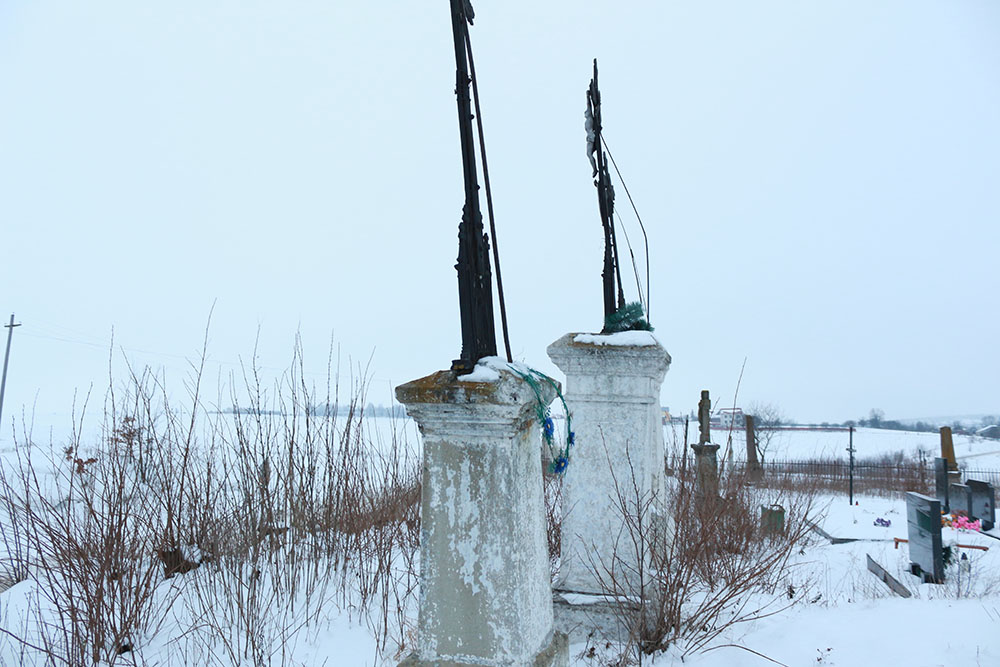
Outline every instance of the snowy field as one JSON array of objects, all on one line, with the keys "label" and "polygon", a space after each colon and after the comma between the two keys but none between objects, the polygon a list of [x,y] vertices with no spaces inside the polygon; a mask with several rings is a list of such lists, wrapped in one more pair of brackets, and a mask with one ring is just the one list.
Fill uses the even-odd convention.
[{"label": "snowy field", "polygon": [[[893,538],[906,538],[905,501],[898,499],[859,497],[857,506],[849,506],[846,496],[831,495],[818,498],[814,520],[828,534],[857,541],[834,545],[816,534],[794,559],[788,582],[802,601],[769,617],[730,627],[705,652],[681,658],[679,649],[644,658],[643,664],[706,667],[837,665],[841,667],[895,664],[912,666],[965,665],[1000,665],[1000,648],[990,639],[1000,631],[1000,530],[995,537],[943,528],[946,544],[953,544],[956,554],[943,585],[922,584],[909,573],[907,544],[894,545]],[[399,577],[397,594],[404,601],[402,618],[379,631],[371,612],[359,612],[356,590],[340,596],[320,586],[315,598],[279,610],[257,606],[271,625],[258,628],[268,648],[265,664],[312,665],[395,665],[414,640],[416,604],[412,578]],[[165,610],[154,627],[138,638],[136,647],[115,660],[114,664],[177,665],[253,664],[230,653],[239,638],[226,641],[204,632],[206,605],[227,606],[227,592],[248,582],[207,566],[158,583],[154,603]],[[17,640],[40,646],[39,623],[52,623],[53,612],[40,589],[45,583],[31,572],[28,579],[12,585],[8,573],[0,601],[0,665],[46,665],[43,653]],[[847,432],[785,431],[777,433],[767,453],[772,458],[846,457]],[[916,457],[937,455],[938,434],[858,429],[853,439],[859,458],[904,451]],[[403,439],[415,445],[420,440],[412,421],[369,418],[365,427],[374,451],[385,453]],[[956,435],[957,457],[971,468],[1000,467],[1000,442]],[[31,464],[47,491],[58,493],[66,462],[60,459],[58,442],[30,450]],[[571,645],[571,665],[607,665],[617,649],[577,643]],[[912,599],[899,598],[865,568],[868,554],[913,592]],[[4,513],[0,563],[9,563],[10,523],[17,518]],[[17,462],[13,446],[0,450],[0,461],[9,473]],[[677,428],[664,429],[668,447],[682,438]],[[742,431],[733,432],[736,455],[743,452]],[[234,607],[228,617],[235,633],[242,626]],[[713,431],[714,441],[725,443],[723,431]],[[90,449],[79,452],[83,457],[99,453]],[[874,525],[877,518],[890,523],[888,527]],[[219,597],[205,600],[206,590]],[[265,570],[262,581],[276,571]],[[964,553],[967,565],[957,564]]]}]

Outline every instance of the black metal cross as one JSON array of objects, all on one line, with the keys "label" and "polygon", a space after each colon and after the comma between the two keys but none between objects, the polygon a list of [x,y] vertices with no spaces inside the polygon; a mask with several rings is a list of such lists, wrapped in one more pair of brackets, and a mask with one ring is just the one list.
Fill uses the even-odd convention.
[{"label": "black metal cross", "polygon": [[479,198],[479,189],[473,133],[469,67],[467,53],[468,27],[474,16],[469,0],[451,0],[451,6],[456,63],[456,87],[461,145],[464,172],[465,204],[459,229],[459,249],[457,265],[462,333],[462,349],[460,358],[452,362],[452,369],[460,375],[471,372],[480,358],[497,354],[492,291],[492,280],[489,253],[489,240],[484,230]]},{"label": "black metal cross", "polygon": [[598,191],[599,206],[605,241],[605,248],[602,277],[604,308],[605,319],[609,317],[625,305],[625,301],[620,274],[617,246],[614,223],[614,191],[607,168],[607,159],[602,146],[602,126],[601,97],[598,85],[598,75],[597,60],[594,59],[594,74],[587,92],[586,127],[587,131],[588,153],[593,169],[594,183]]}]

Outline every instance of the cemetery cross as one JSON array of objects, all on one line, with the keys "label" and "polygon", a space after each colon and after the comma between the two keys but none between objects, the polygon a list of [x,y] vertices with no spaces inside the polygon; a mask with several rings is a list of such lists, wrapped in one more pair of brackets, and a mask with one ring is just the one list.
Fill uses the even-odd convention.
[{"label": "cemetery cross", "polygon": [[708,390],[701,391],[701,397],[698,410],[699,426],[700,431],[699,444],[707,444],[711,442],[710,431],[710,421],[711,403]]},{"label": "cemetery cross", "polygon": [[492,292],[492,282],[489,255],[489,240],[484,231],[479,199],[479,189],[473,132],[468,51],[468,27],[475,17],[470,0],[450,0],[456,63],[456,92],[464,177],[465,203],[459,230],[459,251],[456,267],[458,275],[462,342],[460,358],[452,362],[452,370],[461,375],[471,373],[479,359],[497,354]]},{"label": "cemetery cross", "polygon": [[602,144],[602,127],[601,96],[598,87],[598,75],[597,60],[594,59],[594,74],[587,92],[586,128],[587,132],[587,150],[593,171],[594,183],[598,191],[599,208],[604,232],[604,254],[602,279],[605,321],[626,305],[621,281],[615,230],[613,221],[614,211],[614,192],[607,166],[607,161]]}]

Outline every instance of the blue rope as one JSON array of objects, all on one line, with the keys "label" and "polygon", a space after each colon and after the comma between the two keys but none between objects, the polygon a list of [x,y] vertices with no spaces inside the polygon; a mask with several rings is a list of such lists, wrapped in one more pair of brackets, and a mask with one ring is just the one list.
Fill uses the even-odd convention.
[{"label": "blue rope", "polygon": [[[513,372],[526,381],[535,394],[536,398],[535,408],[537,417],[542,426],[542,435],[550,454],[549,473],[560,474],[564,473],[569,464],[569,457],[570,449],[575,443],[575,434],[572,430],[571,421],[571,415],[563,395],[558,386],[552,379],[536,370],[529,368],[525,374],[512,366],[509,366]],[[554,445],[555,427],[548,404],[543,401],[540,382],[546,382],[553,388],[562,404],[566,415],[566,444],[560,451]]]}]

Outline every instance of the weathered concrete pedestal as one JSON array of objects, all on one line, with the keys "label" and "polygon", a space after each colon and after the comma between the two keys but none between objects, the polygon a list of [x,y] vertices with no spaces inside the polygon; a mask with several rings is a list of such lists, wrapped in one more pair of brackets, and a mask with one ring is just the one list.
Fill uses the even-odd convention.
[{"label": "weathered concrete pedestal", "polygon": [[700,507],[719,498],[719,478],[717,454],[720,445],[709,442],[695,444],[690,445],[695,454],[696,476],[696,492]]},{"label": "weathered concrete pedestal", "polygon": [[[629,332],[611,335],[567,334],[548,347],[549,358],[566,374],[565,398],[571,414],[576,443],[570,452],[570,463],[564,475],[561,566],[557,585],[557,623],[561,629],[577,634],[609,623],[607,606],[585,596],[602,596],[606,593],[594,570],[609,567],[617,557],[619,577],[630,578],[626,573],[636,571],[640,558],[648,559],[649,553],[639,553],[623,524],[622,509],[617,498],[616,484],[632,505],[648,502],[650,524],[667,533],[671,530],[665,510],[664,459],[660,389],[670,363],[670,356],[649,332]],[[639,581],[620,581],[635,595],[645,594]]]},{"label": "weathered concrete pedestal", "polygon": [[[553,614],[539,449],[540,434],[535,412],[536,395],[526,382],[505,367],[475,376],[498,376],[491,381],[463,382],[448,370],[397,387],[396,396],[417,422],[423,437],[423,483],[421,505],[421,589],[416,652],[400,664],[410,666],[458,667],[467,665],[548,667],[568,665],[567,637],[553,629]],[[542,399],[549,402],[556,396],[552,388],[541,383]]]}]

